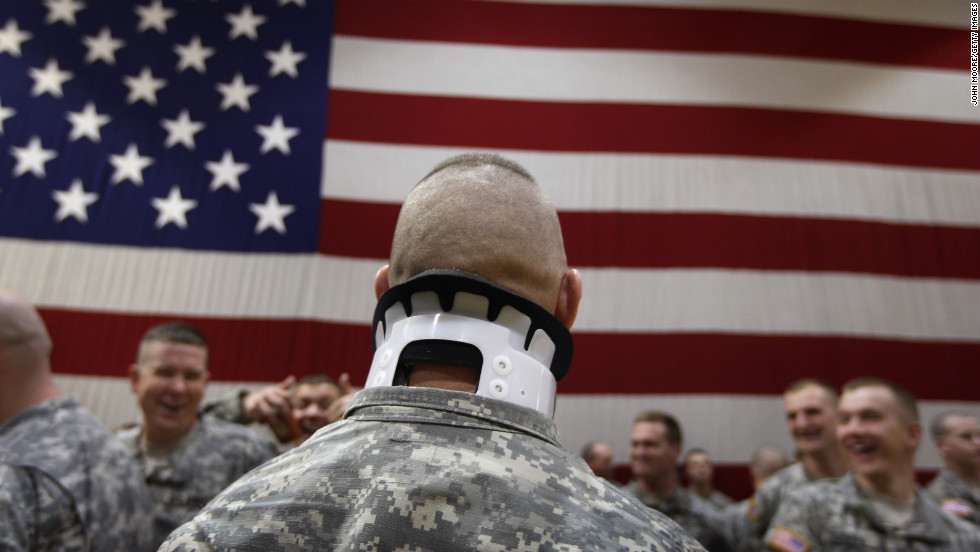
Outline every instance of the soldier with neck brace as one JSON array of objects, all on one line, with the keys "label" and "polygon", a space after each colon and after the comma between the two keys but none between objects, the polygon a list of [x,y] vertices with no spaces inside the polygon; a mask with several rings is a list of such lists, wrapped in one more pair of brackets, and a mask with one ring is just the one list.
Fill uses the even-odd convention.
[{"label": "soldier with neck brace", "polygon": [[388,265],[379,270],[373,284],[379,300],[372,327],[375,355],[364,389],[354,396],[344,418],[232,486],[171,537],[161,550],[528,550],[551,549],[678,551],[702,549],[674,523],[618,491],[613,485],[593,475],[584,460],[559,446],[553,414],[556,384],[568,370],[572,352],[571,328],[582,293],[581,275],[567,266],[556,210],[524,168],[498,156],[469,154],[444,161],[413,188],[400,212]]}]

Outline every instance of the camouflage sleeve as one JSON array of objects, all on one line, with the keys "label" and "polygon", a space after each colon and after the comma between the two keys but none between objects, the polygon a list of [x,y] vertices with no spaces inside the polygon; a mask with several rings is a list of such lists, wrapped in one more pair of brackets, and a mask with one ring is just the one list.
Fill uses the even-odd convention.
[{"label": "camouflage sleeve", "polygon": [[85,530],[72,499],[62,487],[41,472],[33,468],[0,464],[0,551],[56,550],[68,552],[87,550]]},{"label": "camouflage sleeve", "polygon": [[764,545],[768,549],[789,552],[796,552],[804,549],[810,552],[820,552],[821,548],[816,541],[819,529],[819,522],[815,525],[810,522],[820,518],[819,511],[819,500],[815,500],[813,493],[803,492],[795,492],[784,498],[776,512],[773,516],[763,540]]},{"label": "camouflage sleeve", "polygon": [[756,543],[760,543],[765,535],[774,514],[779,505],[782,494],[782,483],[779,478],[771,477],[747,500],[745,508],[741,510],[743,518],[736,522],[736,527],[746,538],[750,539]]},{"label": "camouflage sleeve", "polygon": [[34,495],[30,478],[25,470],[0,463],[0,550],[21,551],[30,550],[31,535],[37,533],[32,518],[27,514],[36,510],[36,499]]},{"label": "camouflage sleeve", "polygon": [[243,389],[235,393],[204,405],[203,412],[218,419],[229,422],[242,425],[250,425],[253,421],[245,413],[242,407],[242,400],[244,396],[248,394],[248,390]]},{"label": "camouflage sleeve", "polygon": [[753,542],[757,543],[758,539],[751,538],[749,522],[750,508],[754,508],[754,499],[747,499],[727,506],[721,511],[723,532],[731,550],[738,552],[744,551],[757,550],[759,546],[754,546]]},{"label": "camouflage sleeve", "polygon": [[157,552],[168,552],[213,551],[214,549],[207,541],[203,534],[199,529],[195,521],[192,520],[173,531]]}]

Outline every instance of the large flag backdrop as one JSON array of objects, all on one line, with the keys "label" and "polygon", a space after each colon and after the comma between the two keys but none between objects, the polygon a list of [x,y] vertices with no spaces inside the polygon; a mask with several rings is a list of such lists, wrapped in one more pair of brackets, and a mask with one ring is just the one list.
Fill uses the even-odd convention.
[{"label": "large flag backdrop", "polygon": [[[838,384],[856,375],[884,375],[913,389],[927,415],[954,405],[980,411],[980,111],[970,103],[969,3],[963,2],[810,2],[755,0],[733,6],[722,1],[522,2],[423,0],[136,1],[131,4],[48,0],[0,4],[0,283],[37,303],[55,340],[54,366],[60,382],[112,426],[139,416],[124,377],[142,332],[156,322],[181,318],[199,325],[212,340],[212,394],[310,372],[349,373],[362,382],[369,364],[373,274],[386,259],[399,204],[414,182],[445,156],[472,150],[499,152],[529,167],[560,210],[570,263],[582,270],[586,293],[574,333],[576,348],[571,374],[560,384],[556,418],[566,446],[574,450],[594,437],[608,440],[625,461],[630,418],[641,408],[663,408],[679,415],[690,446],[704,446],[721,464],[742,465],[764,441],[789,447],[777,395],[794,378],[814,375]],[[932,446],[923,445],[919,464],[936,465]]]}]

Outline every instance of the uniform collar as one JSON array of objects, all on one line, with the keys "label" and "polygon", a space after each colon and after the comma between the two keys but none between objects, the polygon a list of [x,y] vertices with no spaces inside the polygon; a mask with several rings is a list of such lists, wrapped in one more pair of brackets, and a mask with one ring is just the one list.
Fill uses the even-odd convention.
[{"label": "uniform collar", "polygon": [[[897,533],[908,538],[933,544],[940,544],[948,542],[949,537],[941,528],[947,525],[939,518],[940,514],[937,507],[929,507],[932,503],[923,497],[922,490],[916,487],[916,496],[912,515],[909,521],[899,528]],[[875,529],[882,532],[888,532],[889,530],[871,505],[871,499],[870,492],[862,488],[858,483],[852,471],[840,479],[839,485],[847,490],[846,494],[847,498],[846,508],[861,511]]]},{"label": "uniform collar", "polygon": [[396,386],[363,389],[355,395],[345,415],[345,419],[379,421],[404,421],[525,433],[533,435],[559,447],[557,428],[553,421],[537,411],[510,403],[469,393],[428,388]]}]

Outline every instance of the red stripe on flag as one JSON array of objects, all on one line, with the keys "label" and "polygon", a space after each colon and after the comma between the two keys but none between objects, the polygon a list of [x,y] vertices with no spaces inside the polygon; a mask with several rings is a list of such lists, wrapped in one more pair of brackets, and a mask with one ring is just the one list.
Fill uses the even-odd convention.
[{"label": "red stripe on flag", "polygon": [[958,343],[934,341],[909,341],[836,336],[793,336],[701,333],[643,334],[576,333],[574,360],[569,374],[558,386],[563,393],[692,393],[779,394],[790,382],[805,376],[820,377],[838,386],[857,376],[880,376],[907,386],[919,399],[980,401],[980,343]]},{"label": "red stripe on flag", "polygon": [[[954,400],[980,400],[980,373],[975,369],[980,355],[980,343],[919,342],[863,338],[712,334],[626,334],[574,333],[575,355],[569,375],[558,385],[561,393],[655,394],[710,393],[780,394],[788,382],[803,376],[816,376],[838,385],[857,375],[878,375],[897,381],[912,390],[919,399]],[[372,358],[369,326],[297,320],[231,319],[180,317],[198,326],[209,339],[211,379],[222,381],[278,381],[290,374],[326,373],[335,376],[348,371],[356,383],[364,382]],[[56,373],[122,377],[134,361],[140,336],[153,325],[176,317],[78,312],[54,309],[40,309],[54,341],[53,368]]]},{"label": "red stripe on flag", "polygon": [[667,8],[661,7],[565,5],[489,2],[461,2],[457,0],[416,0],[410,3],[399,0],[340,0],[337,4],[335,30],[336,34],[377,38],[540,47],[615,49],[729,53],[840,60],[955,69],[967,69],[969,62],[969,38],[966,33],[954,29],[787,14],[744,11]]},{"label": "red stripe on flag", "polygon": [[962,145],[980,143],[980,125],[891,119],[864,116],[766,109],[727,107],[518,101],[356,92],[336,89],[332,90],[327,139],[455,147],[557,151],[724,155],[777,158],[831,160],[906,166],[980,170],[980,158],[974,149]]},{"label": "red stripe on flag", "polygon": [[[561,212],[560,216],[569,263],[578,267],[670,268],[716,268],[833,271],[924,277],[976,279],[980,277],[980,228],[904,225],[857,221],[711,214],[590,212]],[[388,259],[399,206],[394,204],[322,200],[320,252],[324,254],[358,258]]]}]

